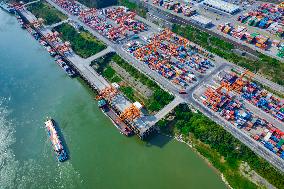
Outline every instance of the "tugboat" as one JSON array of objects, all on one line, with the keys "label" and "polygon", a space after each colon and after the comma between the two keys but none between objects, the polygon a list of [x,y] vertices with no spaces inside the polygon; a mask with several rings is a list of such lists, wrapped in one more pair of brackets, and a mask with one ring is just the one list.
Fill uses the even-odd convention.
[{"label": "tugboat", "polygon": [[63,144],[62,146],[62,141],[60,140],[60,136],[58,134],[54,120],[50,118],[47,118],[46,122],[45,120],[45,126],[47,130],[49,138],[50,138],[52,145],[53,148],[56,154],[57,158],[59,162],[63,162],[68,159],[68,156],[66,151],[65,150]]},{"label": "tugboat", "polygon": [[101,99],[98,101],[98,105],[99,107],[104,113],[109,111],[109,109],[107,103],[105,99]]}]

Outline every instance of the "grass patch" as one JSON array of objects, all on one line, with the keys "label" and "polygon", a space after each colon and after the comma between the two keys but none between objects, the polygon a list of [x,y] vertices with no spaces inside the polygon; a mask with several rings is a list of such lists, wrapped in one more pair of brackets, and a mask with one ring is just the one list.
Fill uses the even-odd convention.
[{"label": "grass patch", "polygon": [[132,101],[135,101],[134,95],[134,91],[132,87],[128,86],[122,86],[120,87],[120,91],[122,91],[125,96],[126,94],[126,97]]},{"label": "grass patch", "polygon": [[76,54],[77,54],[83,58],[87,58],[101,51],[106,48],[106,45],[93,36],[92,34],[87,31],[83,29],[80,29],[80,32],[76,31],[75,28],[68,24],[65,23],[61,25],[54,28],[57,31],[61,34],[63,40],[68,41],[71,43],[72,48]]},{"label": "grass patch", "polygon": [[191,41],[201,46],[211,52],[235,64],[245,68],[255,73],[259,73],[265,76],[274,82],[279,84],[283,86],[284,84],[284,64],[278,60],[265,55],[261,53],[258,53],[259,60],[253,60],[246,57],[241,56],[233,52],[232,53],[232,49],[238,48],[232,44],[228,42],[211,35],[192,26],[188,25],[189,26],[183,26],[175,24],[173,26],[173,32],[174,32],[182,36],[187,38]]},{"label": "grass patch", "polygon": [[162,89],[156,83],[140,72],[131,65],[124,60],[119,56],[118,55],[114,55],[112,59],[115,62],[120,66],[125,69],[128,73],[130,73],[132,77],[136,78],[138,80],[143,84],[150,88],[155,93],[147,100],[146,100],[145,104],[144,104],[147,109],[152,112],[153,111],[157,111],[161,109],[168,104],[174,99],[174,97]]},{"label": "grass patch", "polygon": [[40,2],[34,3],[28,6],[28,10],[38,18],[43,18],[44,20],[44,24],[49,25],[57,23],[66,19],[67,19],[67,16],[66,16],[55,8],[46,2],[42,1],[38,1]]}]

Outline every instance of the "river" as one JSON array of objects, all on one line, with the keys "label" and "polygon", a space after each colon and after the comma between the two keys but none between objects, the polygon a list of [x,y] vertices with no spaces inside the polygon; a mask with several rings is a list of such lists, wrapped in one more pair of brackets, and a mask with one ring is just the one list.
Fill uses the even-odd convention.
[{"label": "river", "polygon": [[[195,153],[185,145],[167,137],[159,136],[146,143],[139,140],[136,136],[128,138],[120,134],[110,121],[99,109],[94,99],[94,95],[86,85],[79,79],[70,79],[55,63],[49,55],[27,31],[22,30],[14,17],[0,10],[0,188],[26,188],[30,189],[49,188],[68,188],[129,189],[135,188],[162,189],[184,188],[199,189],[219,189],[226,188],[219,175],[211,168]],[[45,130],[43,122],[46,116],[51,116],[58,122],[69,150],[71,159],[66,162],[60,164],[56,159]]]}]

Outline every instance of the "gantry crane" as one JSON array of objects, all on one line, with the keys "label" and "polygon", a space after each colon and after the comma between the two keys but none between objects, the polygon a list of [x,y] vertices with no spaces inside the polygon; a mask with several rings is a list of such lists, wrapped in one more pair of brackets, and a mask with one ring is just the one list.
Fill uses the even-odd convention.
[{"label": "gantry crane", "polygon": [[[231,89],[239,93],[246,84],[249,83],[254,75],[253,73],[248,70],[247,70],[237,79],[236,80],[232,85]],[[249,76],[246,81],[243,80],[243,76],[244,78],[247,74]]]},{"label": "gantry crane", "polygon": [[99,94],[96,98],[98,100],[103,98],[109,101],[110,101],[116,96],[118,92],[116,88],[112,86],[108,86],[110,87],[107,87],[102,90],[101,90]]},{"label": "gantry crane", "polygon": [[141,112],[140,109],[133,104],[132,103],[129,107],[124,110],[125,111],[121,113],[119,117],[118,121],[122,121],[127,120],[132,121],[137,118],[141,116]]},{"label": "gantry crane", "polygon": [[44,21],[42,18],[38,18],[37,20],[33,20],[31,23],[35,28],[39,28],[43,25]]}]

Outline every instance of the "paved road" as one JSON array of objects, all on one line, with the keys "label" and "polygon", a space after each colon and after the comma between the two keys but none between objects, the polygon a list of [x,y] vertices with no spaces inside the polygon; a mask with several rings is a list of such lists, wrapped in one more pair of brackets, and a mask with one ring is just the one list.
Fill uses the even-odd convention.
[{"label": "paved road", "polygon": [[[234,136],[241,141],[259,155],[264,158],[279,169],[284,172],[284,161],[274,154],[268,150],[262,145],[252,139],[243,132],[235,127],[213,112],[196,100],[193,95],[195,90],[198,90],[199,84],[203,84],[207,82],[212,80],[212,76],[216,74],[220,71],[226,68],[232,68],[237,66],[219,57],[216,57],[216,60],[221,64],[216,66],[215,70],[213,71],[206,77],[201,78],[198,83],[193,86],[187,90],[188,94],[182,95],[178,93],[179,88],[171,82],[157,73],[157,72],[152,70],[147,66],[141,62],[138,61],[128,53],[124,51],[121,44],[116,44],[111,42],[103,36],[98,33],[87,26],[76,17],[68,14],[65,10],[55,4],[50,0],[46,0],[51,4],[64,13],[70,18],[84,26],[87,30],[100,40],[106,44],[114,49],[114,51],[137,68],[140,71],[144,73],[150,77],[154,80],[165,89],[189,104],[198,109],[198,110],[223,127]],[[266,83],[267,81],[258,75],[257,77],[262,83]],[[271,82],[267,82],[274,86],[278,85]]]},{"label": "paved road", "polygon": [[64,20],[60,22],[50,25],[45,26],[46,28],[51,29],[60,25],[66,23],[70,21],[70,19],[65,19],[67,20]]},{"label": "paved road", "polygon": [[109,45],[107,48],[90,57],[84,60],[87,64],[89,64],[93,61],[101,57],[102,57],[111,52],[115,52],[114,51]]},{"label": "paved road", "polygon": [[162,119],[168,114],[177,106],[182,103],[185,102],[184,99],[178,96],[176,96],[174,100],[157,113],[155,115],[155,119],[151,122],[150,123],[151,125],[155,125],[158,121]]}]

